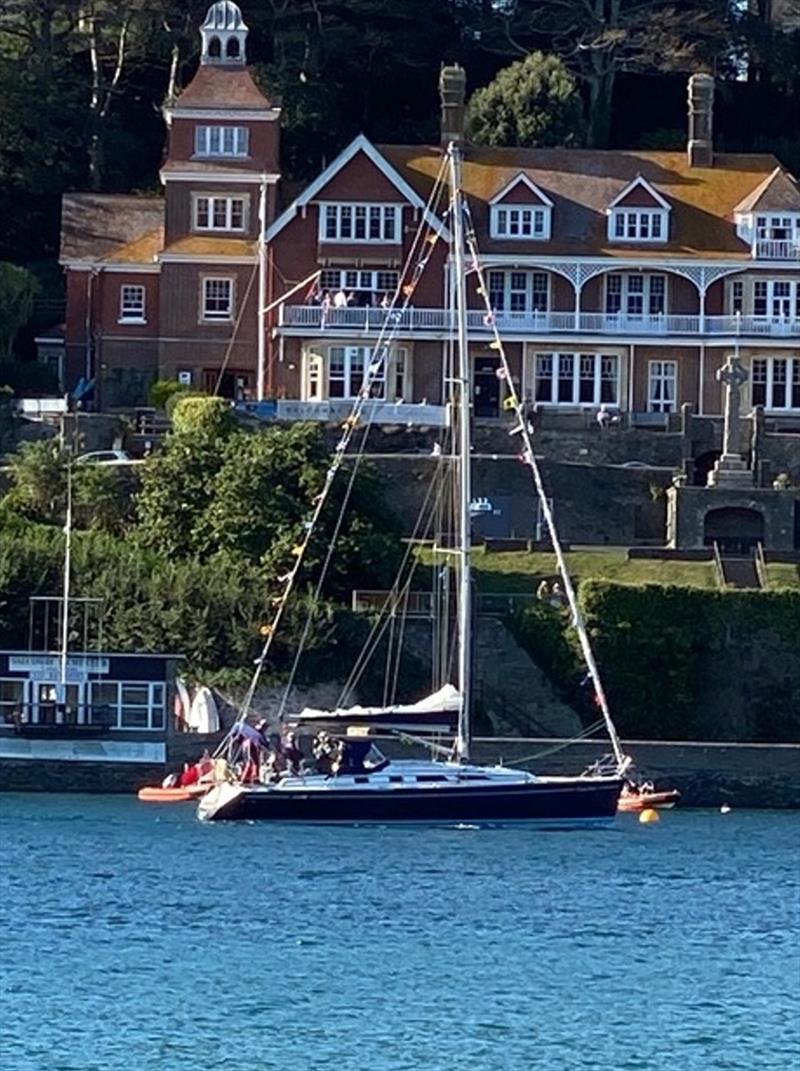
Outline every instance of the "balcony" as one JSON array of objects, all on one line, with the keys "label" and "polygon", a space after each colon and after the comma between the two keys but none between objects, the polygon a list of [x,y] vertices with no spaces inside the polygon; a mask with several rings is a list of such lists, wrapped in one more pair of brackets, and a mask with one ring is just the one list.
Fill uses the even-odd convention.
[{"label": "balcony", "polygon": [[756,259],[777,260],[800,260],[800,241],[796,239],[760,239],[755,242],[754,249],[754,255]]},{"label": "balcony", "polygon": [[[236,407],[238,411],[265,421],[315,421],[329,423],[343,422],[352,412],[354,400],[338,399],[322,401],[304,401],[288,399],[280,399],[271,401],[238,403]],[[444,406],[424,403],[386,402],[375,399],[366,402],[362,411],[364,421],[376,425],[407,425],[417,427],[445,427],[448,421],[448,409]]]},{"label": "balcony", "polygon": [[[800,336],[800,318],[737,315],[701,317],[697,314],[663,314],[635,316],[597,312],[554,311],[550,312],[504,312],[495,314],[495,321],[501,336],[621,336],[626,338],[751,336],[784,338]],[[409,308],[390,313],[378,308],[341,308],[324,310],[319,306],[286,306],[282,309],[281,330],[284,334],[299,335],[320,332],[333,338],[358,335],[378,336],[383,331],[396,337],[445,338],[455,330],[454,314],[447,309]],[[488,338],[491,326],[483,312],[474,310],[467,313],[469,335]]]}]

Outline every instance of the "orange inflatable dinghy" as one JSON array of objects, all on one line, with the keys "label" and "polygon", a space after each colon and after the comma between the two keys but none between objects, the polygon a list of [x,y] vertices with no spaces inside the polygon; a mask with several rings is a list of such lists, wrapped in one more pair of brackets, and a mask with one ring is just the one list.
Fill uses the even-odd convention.
[{"label": "orange inflatable dinghy", "polygon": [[203,795],[212,787],[210,783],[197,783],[181,787],[144,786],[137,794],[138,799],[145,802],[171,803],[191,801],[199,798]]}]

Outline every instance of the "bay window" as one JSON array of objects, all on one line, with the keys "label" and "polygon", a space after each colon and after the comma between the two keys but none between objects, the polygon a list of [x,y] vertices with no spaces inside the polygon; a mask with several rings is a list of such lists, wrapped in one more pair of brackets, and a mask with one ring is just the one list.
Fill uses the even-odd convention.
[{"label": "bay window", "polygon": [[536,401],[547,404],[580,406],[584,405],[617,404],[618,395],[619,361],[617,356],[593,353],[536,353],[534,371],[535,376],[534,395]]},{"label": "bay window", "polygon": [[324,242],[374,242],[397,243],[401,241],[401,206],[393,204],[357,203],[323,203],[320,207],[320,222],[319,241]]}]

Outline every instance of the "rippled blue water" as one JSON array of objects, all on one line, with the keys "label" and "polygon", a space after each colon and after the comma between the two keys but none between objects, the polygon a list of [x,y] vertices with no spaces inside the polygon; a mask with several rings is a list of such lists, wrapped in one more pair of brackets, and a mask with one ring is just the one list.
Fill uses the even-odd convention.
[{"label": "rippled blue water", "polygon": [[527,830],[330,829],[198,824],[191,805],[159,807],[121,798],[0,796],[2,959],[0,963],[0,1066],[7,1071],[168,1071],[187,1068],[379,1071],[528,1071],[532,1069],[739,1069],[766,1071],[800,1066],[798,1031],[798,931],[800,814],[673,812],[651,828],[626,815],[612,830],[550,833]]}]

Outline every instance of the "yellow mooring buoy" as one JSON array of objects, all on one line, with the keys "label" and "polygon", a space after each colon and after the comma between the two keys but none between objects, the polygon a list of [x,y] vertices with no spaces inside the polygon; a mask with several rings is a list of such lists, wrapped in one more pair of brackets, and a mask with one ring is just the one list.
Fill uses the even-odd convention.
[{"label": "yellow mooring buoy", "polygon": [[643,824],[653,824],[658,822],[660,818],[658,811],[652,808],[644,808],[639,815],[639,822]]}]

